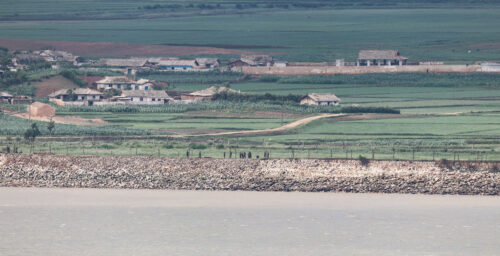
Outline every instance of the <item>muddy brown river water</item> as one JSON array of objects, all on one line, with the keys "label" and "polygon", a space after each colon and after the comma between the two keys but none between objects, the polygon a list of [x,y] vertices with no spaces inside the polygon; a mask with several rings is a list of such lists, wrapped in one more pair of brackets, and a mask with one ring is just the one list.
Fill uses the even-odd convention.
[{"label": "muddy brown river water", "polygon": [[455,196],[425,195],[276,192],[136,190],[95,189],[0,188],[0,255],[500,255],[500,196]]}]

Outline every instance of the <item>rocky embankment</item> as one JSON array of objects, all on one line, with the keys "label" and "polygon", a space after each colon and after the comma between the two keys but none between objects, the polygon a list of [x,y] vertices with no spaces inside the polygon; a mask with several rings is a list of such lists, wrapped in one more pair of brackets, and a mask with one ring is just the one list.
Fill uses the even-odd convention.
[{"label": "rocky embankment", "polygon": [[295,160],[277,159],[267,160],[245,159],[178,159],[151,157],[77,156],[0,154],[0,186],[27,187],[67,187],[90,188],[165,189],[283,191],[332,191],[355,192],[406,193],[439,194],[500,195],[500,167],[495,163],[456,163],[404,161],[371,161],[368,166],[362,166],[358,160]]}]

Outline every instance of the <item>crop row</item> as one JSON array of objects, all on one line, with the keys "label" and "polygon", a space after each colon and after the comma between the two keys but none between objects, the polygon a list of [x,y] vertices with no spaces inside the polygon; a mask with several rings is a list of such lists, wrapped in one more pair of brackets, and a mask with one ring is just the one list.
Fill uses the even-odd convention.
[{"label": "crop row", "polygon": [[391,113],[398,114],[399,110],[382,107],[354,107],[350,106],[346,107],[326,106],[283,105],[277,104],[257,103],[244,101],[240,102],[218,101],[211,102],[204,102],[193,104],[176,104],[164,105],[142,106],[122,106],[118,105],[104,106],[93,106],[89,107],[85,106],[58,106],[56,111],[60,113],[69,112],[114,112],[137,113],[182,113],[190,111],[215,111],[219,110],[238,111],[276,111],[307,114],[312,113]]}]

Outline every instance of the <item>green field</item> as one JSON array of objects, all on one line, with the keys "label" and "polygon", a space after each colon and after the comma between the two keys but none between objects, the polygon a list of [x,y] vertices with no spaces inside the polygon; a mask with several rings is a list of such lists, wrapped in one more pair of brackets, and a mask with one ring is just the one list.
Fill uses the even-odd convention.
[{"label": "green field", "polygon": [[[144,44],[163,44],[205,46],[214,46],[270,52],[280,59],[292,61],[333,61],[338,58],[344,58],[348,61],[354,61],[360,49],[380,48],[385,49],[397,49],[411,61],[428,60],[440,60],[450,62],[472,63],[481,60],[500,60],[500,36],[497,32],[500,21],[500,13],[497,5],[490,2],[479,4],[472,10],[452,2],[433,5],[437,8],[419,8],[418,3],[410,9],[381,8],[349,9],[338,8],[270,9],[263,8],[238,14],[230,12],[222,14],[178,16],[172,15],[168,17],[136,17],[133,13],[137,10],[137,3],[129,1],[121,5],[121,9],[112,9],[118,4],[113,1],[101,1],[81,9],[82,15],[95,13],[87,9],[95,6],[97,12],[111,15],[112,19],[104,21],[78,20],[78,16],[73,15],[71,21],[54,21],[48,20],[22,21],[23,13],[32,14],[37,5],[27,5],[25,1],[1,1],[0,10],[10,13],[20,13],[19,20],[0,22],[0,39],[13,39],[61,41],[85,41],[126,42]],[[43,1],[47,11],[62,14],[69,9],[76,12],[83,1]],[[169,15],[169,10],[163,10],[164,16]],[[57,3],[57,8],[48,8]],[[107,13],[108,7],[113,10]]]},{"label": "green field", "polygon": [[[58,108],[58,115],[77,116],[103,119],[107,125],[88,127],[56,124],[55,138],[47,138],[46,123],[39,122],[43,136],[34,148],[40,152],[51,150],[55,153],[184,156],[189,148],[195,156],[223,157],[223,152],[252,151],[254,156],[270,150],[272,157],[355,157],[362,155],[379,159],[477,159],[500,160],[500,74],[381,74],[283,77],[254,77],[236,73],[180,73],[142,74],[138,76],[170,83],[169,90],[195,91],[219,84],[249,94],[302,95],[309,93],[333,93],[342,99],[342,106],[387,107],[401,110],[401,114],[348,114],[342,117],[319,120],[295,129],[273,134],[241,137],[231,136],[172,138],[167,135],[194,134],[274,128],[309,116],[336,111],[263,102],[231,102],[127,109],[121,108]],[[118,42],[165,45],[208,46],[268,53],[280,60],[295,61],[333,61],[339,58],[354,62],[359,49],[397,49],[412,62],[428,60],[471,64],[477,61],[500,61],[499,6],[497,1],[443,1],[421,0],[416,1],[324,0],[311,1],[285,0],[277,2],[233,0],[187,1],[76,0],[14,1],[0,1],[0,39],[90,42]],[[21,136],[31,122],[3,115],[0,120],[0,148],[19,146],[26,153],[29,147]],[[30,81],[55,74],[61,71],[38,70],[26,74]],[[237,55],[215,55],[225,63]]]}]

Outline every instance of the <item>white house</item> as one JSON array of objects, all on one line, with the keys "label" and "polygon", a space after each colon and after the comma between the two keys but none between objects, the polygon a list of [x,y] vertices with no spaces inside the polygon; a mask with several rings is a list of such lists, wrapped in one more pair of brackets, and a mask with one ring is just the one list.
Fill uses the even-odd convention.
[{"label": "white house", "polygon": [[152,89],[153,85],[154,85],[152,81],[145,79],[134,80],[129,78],[125,76],[115,76],[113,77],[106,77],[103,79],[96,82],[97,89],[102,90],[114,89],[125,90],[148,90]]},{"label": "white house", "polygon": [[340,99],[336,96],[333,94],[325,94],[311,93],[313,94],[309,94],[301,99],[300,102],[301,105],[319,105],[323,106],[338,105],[340,104]]},{"label": "white house", "polygon": [[129,90],[127,91],[122,91],[120,96],[114,98],[114,100],[134,104],[140,105],[144,104],[145,105],[164,104],[168,103],[172,99],[165,91],[161,90],[147,90],[149,91],[141,90]]}]

